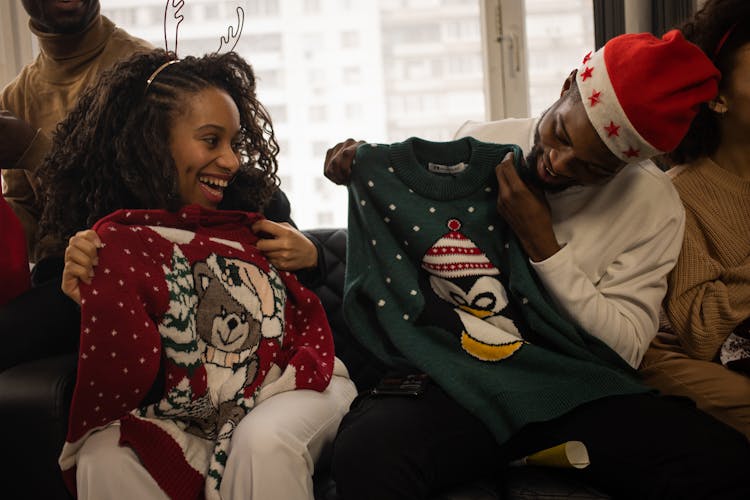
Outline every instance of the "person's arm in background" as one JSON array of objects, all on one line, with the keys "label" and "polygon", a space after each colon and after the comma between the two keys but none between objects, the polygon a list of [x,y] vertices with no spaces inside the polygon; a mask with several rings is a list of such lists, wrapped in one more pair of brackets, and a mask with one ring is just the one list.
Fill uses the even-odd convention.
[{"label": "person's arm in background", "polygon": [[702,230],[694,216],[688,211],[687,229],[682,250],[674,270],[669,276],[669,291],[665,305],[667,315],[674,330],[680,338],[681,344],[690,356],[699,359],[709,361],[714,359],[722,344],[738,325],[750,317],[750,256],[740,259],[735,266],[727,266],[717,260],[707,246],[705,238],[701,237]]},{"label": "person's arm in background", "polygon": [[18,117],[7,109],[16,109],[15,103],[9,102],[9,85],[0,97],[0,168],[2,172],[4,197],[22,224],[30,257],[34,258],[33,251],[35,244],[40,213],[37,201],[37,194],[33,181],[35,169],[41,164],[51,145],[51,137],[40,129],[34,128],[26,121]]}]

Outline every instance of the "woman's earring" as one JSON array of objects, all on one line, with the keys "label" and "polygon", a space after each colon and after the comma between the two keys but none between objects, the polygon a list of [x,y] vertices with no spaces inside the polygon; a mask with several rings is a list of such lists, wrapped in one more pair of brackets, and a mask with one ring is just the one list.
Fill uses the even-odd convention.
[{"label": "woman's earring", "polygon": [[708,102],[708,106],[711,110],[720,115],[724,114],[728,111],[728,107],[726,103],[722,97],[718,97],[718,98]]}]

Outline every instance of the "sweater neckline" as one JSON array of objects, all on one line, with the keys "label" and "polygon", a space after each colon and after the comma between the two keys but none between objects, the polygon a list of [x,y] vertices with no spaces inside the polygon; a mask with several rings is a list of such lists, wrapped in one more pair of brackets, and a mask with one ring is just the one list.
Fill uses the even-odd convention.
[{"label": "sweater neckline", "polygon": [[115,29],[115,25],[104,16],[96,15],[89,25],[81,33],[69,34],[47,33],[38,29],[30,19],[29,28],[38,39],[40,50],[39,58],[40,70],[46,77],[53,79],[59,79],[66,76],[74,76],[81,67],[86,67],[86,63],[100,55]]},{"label": "sweater neckline", "polygon": [[719,165],[710,157],[706,157],[703,159],[698,160],[698,166],[702,173],[706,178],[708,182],[717,186],[723,190],[738,194],[739,195],[750,196],[750,180],[746,180],[723,168]]},{"label": "sweater neckline", "polygon": [[232,234],[238,231],[243,231],[252,226],[254,222],[263,218],[262,214],[230,210],[212,210],[194,204],[184,206],[173,212],[160,209],[120,209],[102,218],[95,224],[94,229],[107,222],[111,222],[128,226],[160,226],[193,231],[199,230],[206,234]]},{"label": "sweater neckline", "polygon": [[[488,181],[495,178],[494,166],[502,160],[498,156],[498,145],[478,141],[471,136],[448,142],[435,142],[413,137],[403,142],[394,144],[390,148],[389,159],[396,175],[400,178],[402,182],[419,195],[437,200],[446,200],[464,197],[487,185]],[[430,163],[445,165],[467,164],[461,172],[449,174],[430,172],[426,166]]]}]

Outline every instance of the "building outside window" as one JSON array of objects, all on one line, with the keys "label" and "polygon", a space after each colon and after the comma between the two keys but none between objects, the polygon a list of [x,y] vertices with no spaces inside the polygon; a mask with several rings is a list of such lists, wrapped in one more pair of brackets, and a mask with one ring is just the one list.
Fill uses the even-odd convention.
[{"label": "building outside window", "polygon": [[[479,0],[188,0],[184,8],[185,21],[180,26],[179,55],[197,55],[217,50],[219,38],[236,19],[235,9],[239,4],[245,9],[245,23],[237,51],[252,64],[258,75],[258,96],[271,114],[278,140],[283,145],[279,164],[282,186],[292,202],[293,217],[301,228],[346,225],[347,190],[321,179],[326,149],[349,137],[378,142],[397,142],[416,135],[431,140],[450,140],[458,127],[466,120],[486,120],[481,7]],[[524,0],[528,84],[528,114],[537,115],[556,99],[568,71],[578,66],[581,56],[594,48],[592,0]],[[101,0],[102,13],[136,36],[143,37],[159,47],[163,46],[163,0]]]}]

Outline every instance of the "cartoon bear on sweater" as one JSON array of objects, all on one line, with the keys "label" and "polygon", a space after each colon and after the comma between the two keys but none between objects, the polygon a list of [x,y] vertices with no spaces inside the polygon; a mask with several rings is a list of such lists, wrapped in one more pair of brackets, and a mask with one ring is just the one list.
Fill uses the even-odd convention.
[{"label": "cartoon bear on sweater", "polygon": [[228,420],[232,420],[237,397],[241,397],[244,387],[253,384],[258,368],[257,349],[262,338],[276,338],[280,341],[283,330],[283,304],[285,300],[285,290],[282,282],[272,268],[267,272],[248,262],[211,255],[206,261],[196,263],[193,267],[194,284],[199,300],[196,310],[196,332],[204,344],[203,359],[207,374],[209,395],[213,406],[218,409],[218,430]]},{"label": "cartoon bear on sweater", "polygon": [[229,432],[249,410],[244,392],[245,388],[252,385],[258,373],[258,347],[262,341],[282,342],[284,327],[284,306],[287,293],[280,277],[272,267],[265,271],[253,263],[212,254],[203,261],[190,264],[175,244],[172,267],[163,269],[170,289],[170,308],[159,327],[166,356],[175,364],[191,372],[202,365],[206,373],[206,394],[197,398],[187,380],[179,381],[151,411],[146,411],[143,416],[180,417],[186,424],[185,431],[204,438],[215,439],[220,433]]}]

